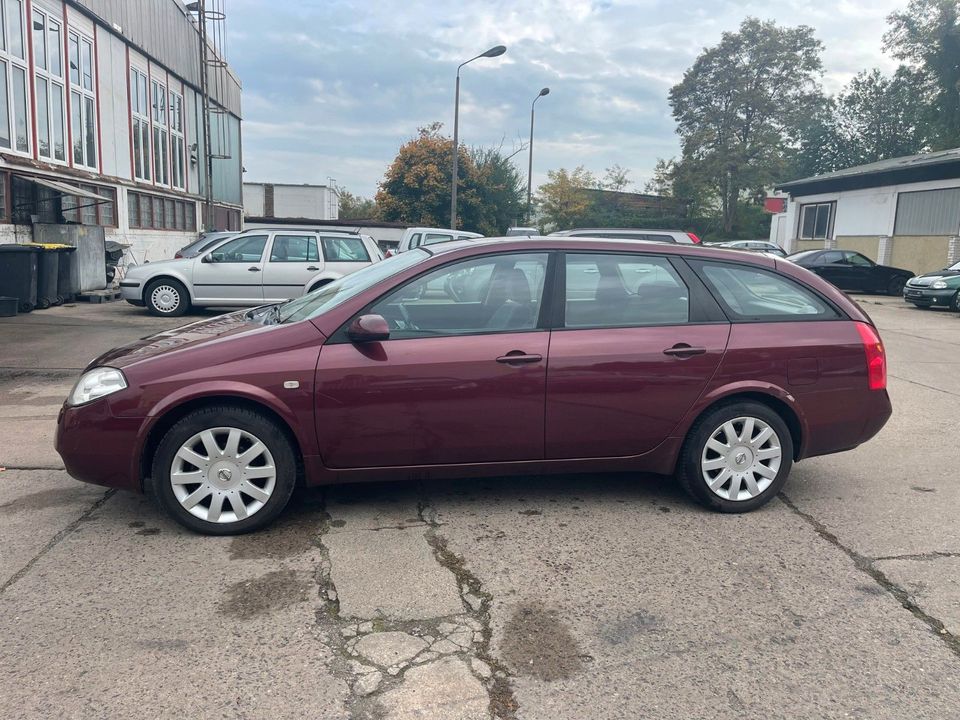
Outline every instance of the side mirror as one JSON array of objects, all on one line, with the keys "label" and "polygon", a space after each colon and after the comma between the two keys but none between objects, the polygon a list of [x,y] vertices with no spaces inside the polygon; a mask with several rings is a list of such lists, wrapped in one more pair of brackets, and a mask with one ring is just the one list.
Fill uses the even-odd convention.
[{"label": "side mirror", "polygon": [[355,343],[377,342],[389,339],[390,335],[389,325],[383,316],[374,314],[369,315],[362,315],[353,320],[347,330],[347,335],[350,340]]},{"label": "side mirror", "polygon": [[212,258],[212,253],[203,256],[201,260],[202,263],[211,263],[215,261]]}]

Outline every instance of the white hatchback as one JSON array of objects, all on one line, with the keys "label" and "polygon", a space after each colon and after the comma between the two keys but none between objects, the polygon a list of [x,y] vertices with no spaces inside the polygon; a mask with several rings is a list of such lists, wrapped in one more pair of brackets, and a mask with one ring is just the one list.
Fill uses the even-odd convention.
[{"label": "white hatchback", "polygon": [[254,229],[230,238],[196,257],[154,262],[130,268],[120,283],[122,297],[133,305],[146,306],[154,315],[177,316],[185,314],[191,306],[253,306],[281,301],[300,296],[382,259],[382,253],[374,240],[366,235],[325,231]]}]

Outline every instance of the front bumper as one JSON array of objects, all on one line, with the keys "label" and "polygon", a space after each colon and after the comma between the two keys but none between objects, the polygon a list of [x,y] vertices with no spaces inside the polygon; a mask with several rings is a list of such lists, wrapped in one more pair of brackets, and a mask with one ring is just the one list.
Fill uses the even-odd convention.
[{"label": "front bumper", "polygon": [[137,280],[122,280],[119,285],[120,292],[123,299],[132,304],[143,306],[142,289],[142,283]]},{"label": "front bumper", "polygon": [[941,306],[945,307],[949,306],[954,296],[957,292],[957,288],[933,289],[929,287],[917,287],[905,286],[903,293],[904,301],[923,306]]},{"label": "front bumper", "polygon": [[79,407],[63,406],[59,412],[55,440],[55,449],[61,457],[68,474],[77,480],[98,485],[141,491],[139,465],[140,432],[144,418],[117,418],[111,413],[109,404],[105,398]]}]

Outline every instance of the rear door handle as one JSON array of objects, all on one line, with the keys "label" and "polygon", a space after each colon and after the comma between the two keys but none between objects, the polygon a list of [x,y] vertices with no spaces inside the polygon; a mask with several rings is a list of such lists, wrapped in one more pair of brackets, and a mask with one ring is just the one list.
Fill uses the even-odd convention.
[{"label": "rear door handle", "polygon": [[662,351],[666,355],[682,358],[685,358],[706,353],[706,347],[696,347],[683,343],[679,343]]},{"label": "rear door handle", "polygon": [[248,271],[253,272],[260,272],[260,268],[256,267],[250,267],[249,266]]},{"label": "rear door handle", "polygon": [[318,271],[320,268],[316,266],[308,266],[306,269],[309,271]]},{"label": "rear door handle", "polygon": [[497,358],[496,361],[503,364],[524,364],[540,362],[543,360],[542,355],[536,354],[527,354],[521,351],[511,351],[505,355]]}]

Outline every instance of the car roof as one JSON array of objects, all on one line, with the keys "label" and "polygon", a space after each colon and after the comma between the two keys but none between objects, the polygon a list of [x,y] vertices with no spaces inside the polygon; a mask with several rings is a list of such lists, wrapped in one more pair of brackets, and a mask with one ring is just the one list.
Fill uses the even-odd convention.
[{"label": "car roof", "polygon": [[469,239],[415,248],[433,255],[450,254],[467,248],[512,251],[575,250],[634,253],[639,251],[660,255],[678,255],[730,261],[735,254],[739,261],[770,267],[776,267],[775,256],[764,253],[752,253],[719,248],[714,248],[693,244],[670,244],[653,241],[561,236],[543,236],[535,238],[520,236]]},{"label": "car roof", "polygon": [[322,229],[306,226],[279,226],[277,227],[264,227],[248,228],[241,232],[233,233],[237,235],[244,235],[248,233],[267,232],[281,232],[285,231],[298,232],[311,232],[319,234],[326,234],[330,233],[357,236],[361,234],[356,230],[338,229]]},{"label": "car roof", "polygon": [[575,233],[594,232],[601,233],[618,232],[642,234],[650,232],[679,233],[685,234],[685,231],[675,229],[653,228],[623,228],[609,227],[607,228],[574,228],[569,230],[553,232],[548,236],[569,236],[570,233]]}]

